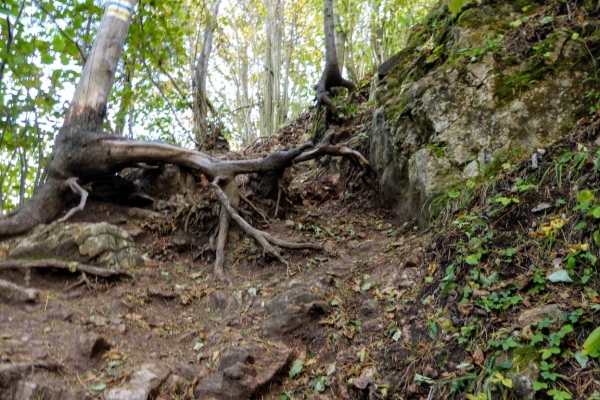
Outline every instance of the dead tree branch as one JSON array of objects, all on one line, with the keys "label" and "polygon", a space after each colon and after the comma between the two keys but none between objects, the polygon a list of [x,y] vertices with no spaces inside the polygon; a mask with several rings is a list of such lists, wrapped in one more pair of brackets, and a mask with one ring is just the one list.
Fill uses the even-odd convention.
[{"label": "dead tree branch", "polygon": [[35,289],[28,288],[24,288],[11,282],[4,280],[0,279],[0,298],[3,298],[9,302],[18,303],[26,303],[30,302],[37,303],[39,299],[39,291]]}]

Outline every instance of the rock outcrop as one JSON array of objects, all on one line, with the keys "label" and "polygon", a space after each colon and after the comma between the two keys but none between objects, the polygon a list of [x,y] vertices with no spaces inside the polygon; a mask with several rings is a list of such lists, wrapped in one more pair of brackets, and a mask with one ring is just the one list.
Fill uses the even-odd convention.
[{"label": "rock outcrop", "polygon": [[113,270],[117,269],[128,270],[135,268],[141,261],[139,252],[130,236],[125,230],[105,222],[97,223],[75,223],[55,222],[49,225],[39,227],[10,252],[10,258],[44,259],[49,258],[86,263]]},{"label": "rock outcrop", "polygon": [[424,24],[417,26],[405,49],[380,66],[374,84],[375,111],[373,117],[370,154],[371,162],[378,178],[384,204],[408,220],[427,208],[428,200],[445,189],[449,184],[494,172],[497,167],[515,157],[529,154],[535,147],[544,145],[569,132],[577,120],[588,113],[592,100],[585,94],[597,84],[589,79],[593,68],[584,41],[591,40],[598,28],[593,23],[578,22],[558,5],[537,4],[527,7],[521,2],[500,0],[469,2],[458,16],[452,15],[443,3],[432,11]]}]

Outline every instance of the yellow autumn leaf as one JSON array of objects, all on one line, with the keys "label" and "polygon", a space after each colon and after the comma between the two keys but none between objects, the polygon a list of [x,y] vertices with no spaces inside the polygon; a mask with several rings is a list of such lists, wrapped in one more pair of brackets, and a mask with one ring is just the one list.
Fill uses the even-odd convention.
[{"label": "yellow autumn leaf", "polygon": [[588,243],[584,243],[582,244],[575,244],[570,247],[570,251],[575,254],[579,253],[580,252],[587,252],[589,247],[589,245]]}]

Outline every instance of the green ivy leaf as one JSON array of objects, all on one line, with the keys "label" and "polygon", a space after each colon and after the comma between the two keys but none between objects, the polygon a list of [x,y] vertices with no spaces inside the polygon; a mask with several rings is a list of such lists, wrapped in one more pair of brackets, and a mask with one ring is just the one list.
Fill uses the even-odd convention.
[{"label": "green ivy leaf", "polygon": [[477,265],[482,255],[481,253],[475,253],[468,256],[467,256],[465,260],[467,264],[472,265]]},{"label": "green ivy leaf", "polygon": [[600,351],[600,326],[599,326],[590,334],[584,343],[583,346],[582,354],[587,355],[591,353],[595,350],[596,351]]},{"label": "green ivy leaf", "polygon": [[540,21],[540,22],[541,25],[545,25],[550,24],[554,22],[554,18],[552,16],[548,16],[544,18]]},{"label": "green ivy leaf", "polygon": [[106,383],[102,382],[100,382],[89,386],[89,388],[90,390],[98,392],[104,391],[106,388]]},{"label": "green ivy leaf", "polygon": [[295,359],[292,364],[291,368],[289,372],[289,378],[293,378],[297,376],[302,372],[304,364],[304,360],[302,359]]},{"label": "green ivy leaf", "polygon": [[560,354],[560,348],[556,347],[552,347],[548,349],[541,350],[542,355],[542,359],[545,360],[549,358],[553,355],[556,354]]},{"label": "green ivy leaf", "polygon": [[577,197],[578,203],[586,203],[584,202],[590,203],[594,201],[594,194],[589,190],[582,190],[578,192]]},{"label": "green ivy leaf", "polygon": [[460,12],[463,6],[466,2],[466,0],[451,0],[448,8],[452,13],[456,14]]}]

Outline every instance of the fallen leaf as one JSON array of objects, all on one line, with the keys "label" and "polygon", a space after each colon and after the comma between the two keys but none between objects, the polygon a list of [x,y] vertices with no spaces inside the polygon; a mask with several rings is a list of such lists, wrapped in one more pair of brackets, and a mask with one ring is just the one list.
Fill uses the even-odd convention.
[{"label": "fallen leaf", "polygon": [[485,357],[483,352],[481,349],[477,349],[473,355],[473,360],[478,364],[483,364],[484,360],[485,362]]},{"label": "fallen leaf", "polygon": [[554,283],[558,283],[562,282],[567,283],[572,283],[573,281],[570,277],[567,271],[563,269],[561,269],[549,275],[547,278],[550,282]]}]

